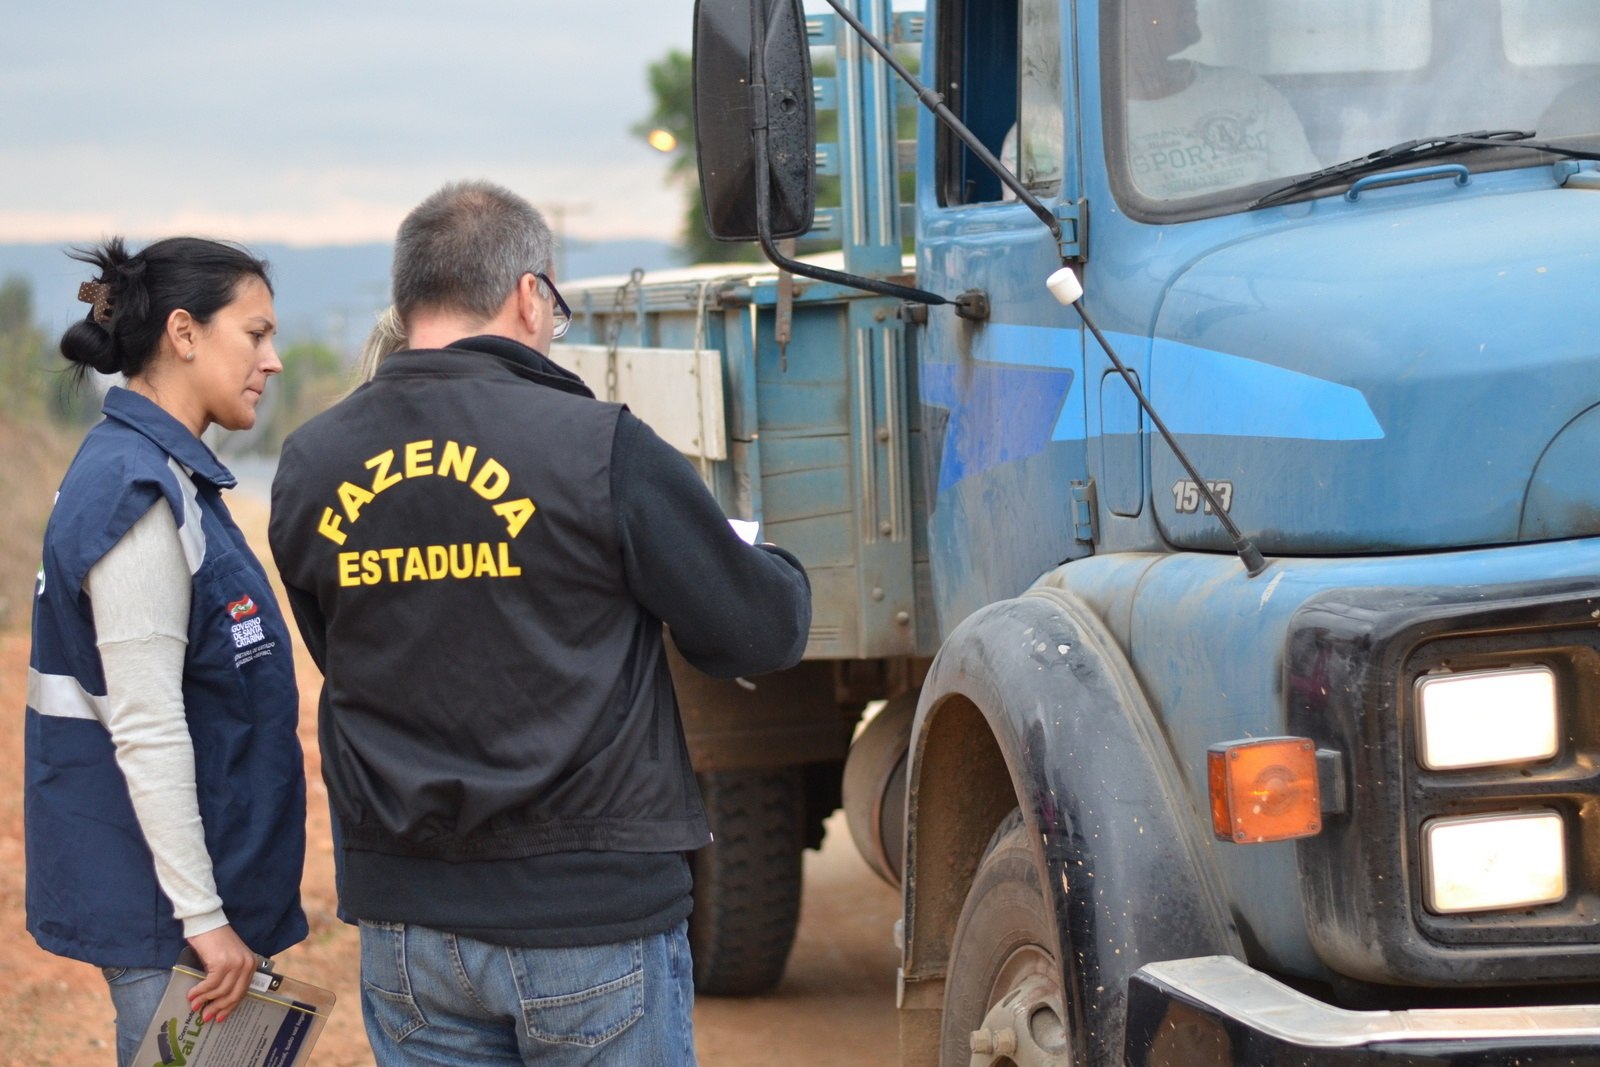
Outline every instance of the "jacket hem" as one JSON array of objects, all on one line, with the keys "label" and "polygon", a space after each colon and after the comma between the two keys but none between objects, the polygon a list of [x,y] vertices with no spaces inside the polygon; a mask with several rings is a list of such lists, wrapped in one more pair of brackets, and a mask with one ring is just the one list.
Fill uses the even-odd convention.
[{"label": "jacket hem", "polygon": [[678,852],[693,851],[710,843],[711,835],[703,817],[667,820],[564,819],[558,824],[548,824],[461,839],[452,838],[429,841],[404,840],[381,828],[357,826],[344,828],[343,847],[394,855],[441,859],[510,859],[566,851]]}]

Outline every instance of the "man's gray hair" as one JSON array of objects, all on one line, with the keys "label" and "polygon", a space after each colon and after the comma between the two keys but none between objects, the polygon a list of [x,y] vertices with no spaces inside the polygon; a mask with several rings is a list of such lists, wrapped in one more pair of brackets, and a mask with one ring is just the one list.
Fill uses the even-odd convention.
[{"label": "man's gray hair", "polygon": [[[407,216],[397,233],[392,272],[393,302],[401,320],[409,324],[412,313],[424,310],[464,314],[483,322],[493,318],[524,273],[550,273],[555,243],[543,216],[522,197],[492,182],[477,180],[450,183],[427,198]],[[538,284],[541,295],[549,295],[542,282]]]}]

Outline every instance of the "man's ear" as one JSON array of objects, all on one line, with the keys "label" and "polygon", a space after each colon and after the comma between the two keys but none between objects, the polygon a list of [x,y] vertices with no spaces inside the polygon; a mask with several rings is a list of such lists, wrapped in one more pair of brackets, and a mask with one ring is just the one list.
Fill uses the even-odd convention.
[{"label": "man's ear", "polygon": [[181,356],[193,350],[199,342],[199,325],[187,310],[179,308],[172,311],[168,317],[166,324],[165,336],[175,352]]},{"label": "man's ear", "polygon": [[517,293],[519,322],[529,331],[530,335],[537,335],[542,319],[547,313],[544,301],[540,299],[538,291],[538,280],[532,273],[525,273],[519,279]]}]

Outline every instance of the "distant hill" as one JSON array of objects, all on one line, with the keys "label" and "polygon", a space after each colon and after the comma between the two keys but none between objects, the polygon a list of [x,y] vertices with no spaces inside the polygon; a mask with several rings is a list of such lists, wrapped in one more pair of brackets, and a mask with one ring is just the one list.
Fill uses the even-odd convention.
[{"label": "distant hill", "polygon": [[[323,340],[352,354],[359,348],[377,313],[388,301],[391,245],[383,243],[343,246],[301,247],[264,243],[249,246],[271,264],[281,336],[286,343],[310,339]],[[89,277],[85,267],[64,255],[64,244],[0,244],[0,279],[16,274],[30,279],[34,288],[36,316],[49,337],[57,337],[86,310],[76,299],[77,285]],[[675,246],[659,240],[572,241],[565,253],[565,277],[573,278],[625,274],[636,266],[650,272],[678,265],[682,260]]]}]

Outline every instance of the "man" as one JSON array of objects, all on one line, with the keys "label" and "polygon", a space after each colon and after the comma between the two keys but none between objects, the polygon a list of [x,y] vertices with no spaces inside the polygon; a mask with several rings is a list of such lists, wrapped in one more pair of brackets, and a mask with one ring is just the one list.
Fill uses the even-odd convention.
[{"label": "man", "polygon": [[810,623],[810,589],[801,565],[782,549],[743,543],[688,463],[620,405],[598,402],[580,380],[543,355],[569,315],[549,276],[553,240],[542,218],[520,197],[485,181],[448,185],[417,207],[399,228],[393,269],[394,301],[410,347],[385,358],[372,381],[288,438],[274,484],[270,542],[304,638],[325,676],[319,723],[323,769],[340,832],[340,905],[361,923],[364,1016],[378,1064],[693,1063],[691,977],[685,928],[692,887],[685,853],[709,842],[662,647],[663,622],[688,662],[719,676],[781,670],[800,659]]},{"label": "man", "polygon": [[1195,0],[1129,0],[1126,10],[1127,63],[1125,73],[1127,149],[1134,182],[1143,194],[1154,199],[1176,199],[1206,194],[1316,170],[1320,164],[1309,147],[1302,124],[1286,98],[1263,79],[1248,71],[1202,64],[1179,56],[1202,40]]}]

